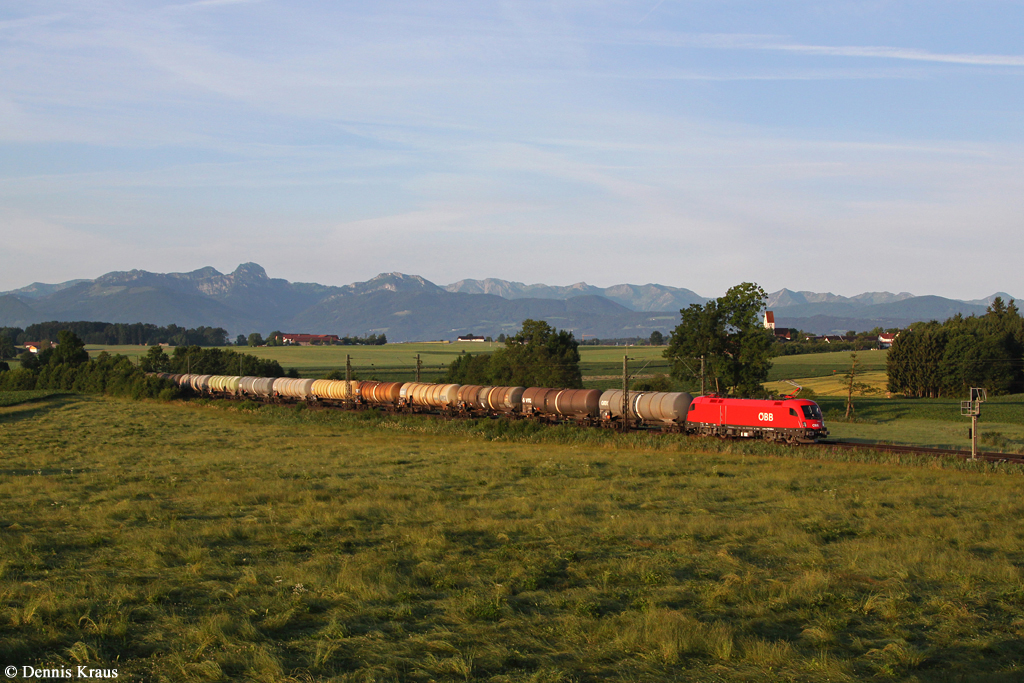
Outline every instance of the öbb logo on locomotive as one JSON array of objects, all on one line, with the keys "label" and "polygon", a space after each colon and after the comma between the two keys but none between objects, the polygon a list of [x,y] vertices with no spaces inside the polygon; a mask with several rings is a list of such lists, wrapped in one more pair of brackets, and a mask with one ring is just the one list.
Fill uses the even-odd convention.
[{"label": "\u00f6bb logo on locomotive", "polygon": [[776,399],[740,399],[709,395],[693,397],[688,392],[630,392],[625,402],[622,390],[559,389],[539,387],[505,387],[407,382],[351,381],[154,373],[197,395],[253,399],[275,402],[303,402],[349,409],[378,408],[394,412],[423,413],[473,417],[493,416],[608,427],[621,426],[626,419],[634,427],[707,436],[753,438],[791,443],[812,443],[828,435],[820,408],[813,401],[791,397]]}]

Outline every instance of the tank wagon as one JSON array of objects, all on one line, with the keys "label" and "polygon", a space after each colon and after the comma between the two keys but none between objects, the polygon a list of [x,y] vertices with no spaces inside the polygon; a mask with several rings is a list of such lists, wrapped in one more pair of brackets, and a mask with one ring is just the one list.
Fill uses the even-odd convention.
[{"label": "tank wagon", "polygon": [[820,408],[813,401],[790,397],[773,400],[737,399],[710,395],[694,397],[685,392],[630,392],[625,406],[621,390],[556,389],[539,387],[501,387],[470,385],[217,376],[156,374],[200,395],[225,396],[284,402],[304,402],[353,408],[375,407],[391,411],[484,417],[497,416],[610,427],[622,426],[625,417],[631,426],[654,428],[667,431],[726,438],[751,438],[790,443],[811,443],[828,435]]}]

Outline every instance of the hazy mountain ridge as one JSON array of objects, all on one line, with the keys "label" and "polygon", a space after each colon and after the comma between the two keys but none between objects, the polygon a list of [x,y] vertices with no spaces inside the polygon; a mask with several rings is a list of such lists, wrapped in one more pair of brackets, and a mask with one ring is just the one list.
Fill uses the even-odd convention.
[{"label": "hazy mountain ridge", "polygon": [[848,297],[827,293],[820,293],[783,289],[768,295],[767,309],[771,310],[818,304],[846,306],[851,310],[872,305],[892,303],[908,299],[915,298],[913,294],[906,292],[895,294],[888,292],[866,292],[852,297]]},{"label": "hazy mountain ridge", "polygon": [[541,284],[526,285],[518,282],[489,278],[484,280],[467,279],[445,286],[446,291],[475,294],[493,294],[506,299],[532,298],[547,299],[567,299],[580,296],[593,295],[605,297],[635,311],[662,312],[676,312],[694,303],[701,304],[709,300],[690,290],[649,283],[645,285],[622,284],[604,288],[597,287],[581,282],[566,286],[553,286]]},{"label": "hazy mountain ridge", "polygon": [[5,295],[12,295],[24,299],[32,299],[48,295],[61,290],[85,282],[89,281],[85,279],[77,279],[55,284],[50,284],[35,282],[28,286],[7,292],[0,293],[0,296]]},{"label": "hazy mountain ridge", "polygon": [[[494,336],[515,331],[525,318],[543,318],[557,327],[573,330],[579,338],[647,336],[655,329],[668,333],[678,322],[680,309],[709,300],[690,290],[651,283],[644,285],[621,284],[603,288],[581,282],[566,286],[533,285],[497,279],[464,280],[442,287],[422,277],[394,272],[339,287],[270,278],[259,264],[245,262],[226,275],[209,266],[185,273],[156,273],[140,270],[110,272],[92,280],[74,280],[54,285],[38,283],[0,295],[0,326],[22,326],[46,320],[90,320],[225,327],[231,335],[270,330],[348,335],[386,332],[390,340],[450,339],[463,332]],[[868,292],[853,297],[785,289],[769,294],[768,308],[775,311],[777,327],[794,327],[821,334],[884,327],[902,327],[920,320],[943,319],[956,314],[980,314],[995,297],[1014,298],[1001,292],[982,300],[959,301],[933,296],[918,297],[908,293]]]}]

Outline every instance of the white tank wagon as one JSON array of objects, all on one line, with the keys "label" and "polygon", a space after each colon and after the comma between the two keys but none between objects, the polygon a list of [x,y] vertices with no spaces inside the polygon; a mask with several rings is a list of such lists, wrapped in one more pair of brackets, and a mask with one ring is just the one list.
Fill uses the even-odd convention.
[{"label": "white tank wagon", "polygon": [[312,390],[315,380],[311,379],[283,378],[276,378],[273,383],[272,390],[273,394],[282,397],[300,399],[310,399],[314,397]]},{"label": "white tank wagon", "polygon": [[[688,392],[630,392],[628,412],[630,419],[653,424],[684,426],[693,397]],[[601,417],[605,420],[621,420],[623,416],[623,391],[618,389],[603,391],[600,401]]]}]

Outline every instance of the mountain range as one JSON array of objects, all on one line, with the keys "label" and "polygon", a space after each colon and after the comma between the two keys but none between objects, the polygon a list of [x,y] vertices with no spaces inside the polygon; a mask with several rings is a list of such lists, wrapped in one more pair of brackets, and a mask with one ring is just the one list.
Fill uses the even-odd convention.
[{"label": "mountain range", "polygon": [[[655,284],[596,287],[582,282],[567,286],[527,284],[496,279],[464,280],[442,287],[416,275],[385,273],[369,280],[338,287],[270,278],[260,265],[247,262],[228,275],[209,267],[186,273],[155,273],[139,270],[112,272],[92,280],[74,280],[58,284],[38,283],[0,294],[0,326],[23,326],[47,320],[90,320],[223,327],[232,335],[275,330],[347,336],[386,333],[390,342],[452,338],[461,334],[495,335],[517,331],[524,318],[544,319],[557,328],[574,330],[578,339],[647,336],[654,330],[669,332],[678,322],[680,309],[709,300],[688,289]],[[981,314],[995,297],[1014,298],[1002,292],[982,300],[963,301],[905,293],[873,292],[851,297],[784,289],[769,295],[768,308],[774,310],[777,327],[793,327],[820,334],[886,327],[904,327],[919,320],[944,319],[956,314]]]}]

